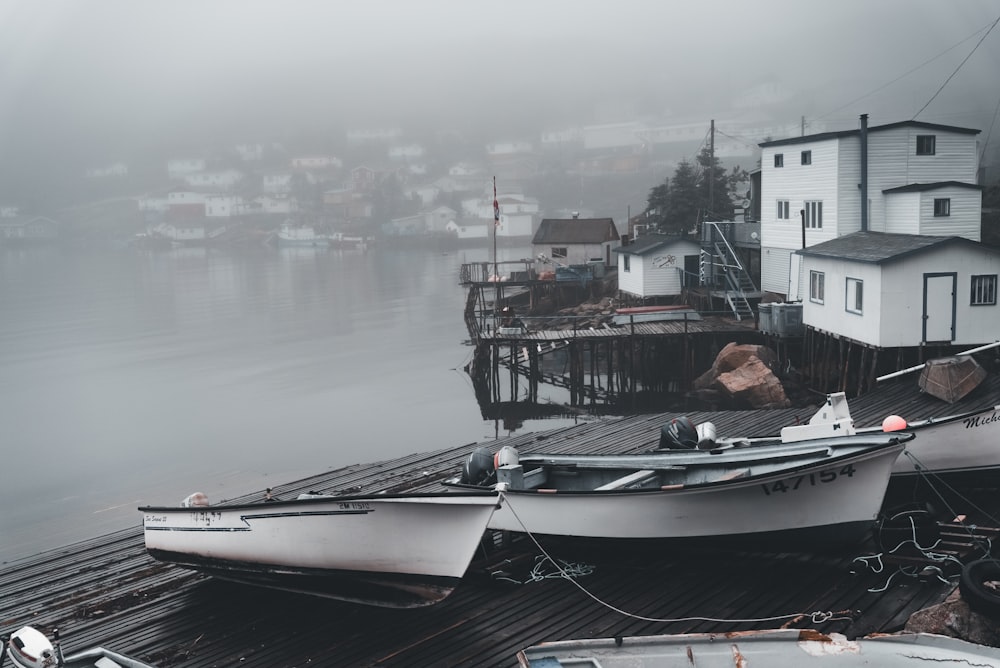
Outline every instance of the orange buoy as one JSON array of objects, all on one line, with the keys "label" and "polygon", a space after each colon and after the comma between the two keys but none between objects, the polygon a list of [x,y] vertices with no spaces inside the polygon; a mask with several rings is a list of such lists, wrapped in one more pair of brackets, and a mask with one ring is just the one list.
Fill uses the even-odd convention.
[{"label": "orange buoy", "polygon": [[904,430],[907,428],[906,420],[900,416],[896,415],[890,415],[883,420],[882,426],[883,432],[892,432]]}]

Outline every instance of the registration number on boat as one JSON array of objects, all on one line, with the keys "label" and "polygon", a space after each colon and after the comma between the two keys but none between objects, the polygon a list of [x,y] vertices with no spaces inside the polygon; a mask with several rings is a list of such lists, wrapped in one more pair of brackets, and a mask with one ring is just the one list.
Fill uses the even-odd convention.
[{"label": "registration number on boat", "polygon": [[841,477],[853,477],[855,470],[853,463],[842,467],[839,471],[832,469],[777,481],[772,483],[765,483],[761,485],[765,494],[784,493],[794,491],[804,487],[814,486],[833,482]]},{"label": "registration number on boat", "polygon": [[372,510],[372,504],[368,502],[344,502],[339,504],[341,510],[364,511],[368,511]]}]

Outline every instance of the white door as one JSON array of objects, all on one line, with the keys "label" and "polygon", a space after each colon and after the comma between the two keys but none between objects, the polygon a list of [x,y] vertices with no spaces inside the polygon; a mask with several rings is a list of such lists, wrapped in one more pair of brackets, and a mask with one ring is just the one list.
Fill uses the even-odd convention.
[{"label": "white door", "polygon": [[792,252],[789,257],[789,282],[786,300],[788,302],[797,302],[803,299],[804,294],[808,294],[808,289],[803,283],[803,275],[802,256]]},{"label": "white door", "polygon": [[923,343],[940,342],[950,342],[954,340],[956,309],[956,285],[957,277],[955,273],[929,273],[924,275],[923,324]]}]

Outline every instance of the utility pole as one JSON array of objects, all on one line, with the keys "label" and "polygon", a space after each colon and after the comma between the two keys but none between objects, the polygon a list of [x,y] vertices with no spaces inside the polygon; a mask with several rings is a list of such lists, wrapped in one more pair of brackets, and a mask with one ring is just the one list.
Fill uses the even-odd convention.
[{"label": "utility pole", "polygon": [[714,161],[714,137],[715,131],[714,118],[710,123],[709,159],[708,203],[707,212],[713,211],[714,199],[714,172],[715,168]]}]

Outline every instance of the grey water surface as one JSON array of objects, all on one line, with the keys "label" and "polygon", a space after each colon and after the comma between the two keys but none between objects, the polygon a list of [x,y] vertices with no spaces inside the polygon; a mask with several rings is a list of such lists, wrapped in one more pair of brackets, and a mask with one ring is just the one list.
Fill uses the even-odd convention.
[{"label": "grey water surface", "polygon": [[[489,259],[487,251],[374,248],[368,252],[302,248],[179,248],[155,251],[126,248],[0,247],[0,423],[3,443],[0,476],[0,563],[140,523],[138,504],[174,504],[195,490],[216,499],[229,498],[338,467],[487,440],[512,433],[482,417],[465,366],[472,357],[463,318],[465,291],[459,284],[459,265]],[[573,422],[573,418],[527,422],[518,431],[556,428]],[[530,249],[501,249],[500,260],[530,256]]]}]

